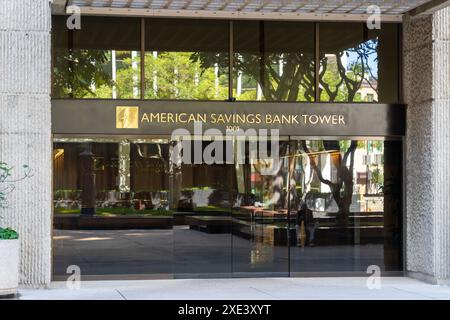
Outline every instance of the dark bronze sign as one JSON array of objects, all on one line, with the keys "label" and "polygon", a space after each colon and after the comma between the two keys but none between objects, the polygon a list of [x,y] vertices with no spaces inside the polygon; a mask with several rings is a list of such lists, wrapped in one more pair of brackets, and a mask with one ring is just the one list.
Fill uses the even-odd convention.
[{"label": "dark bronze sign", "polygon": [[279,129],[279,135],[318,136],[403,136],[405,132],[405,107],[401,105],[350,103],[277,103],[258,102],[170,101],[116,100],[58,100],[52,100],[52,132],[57,134],[156,135],[171,135],[175,129],[185,128],[193,133],[194,123],[201,123],[203,130],[214,128],[223,132],[230,131],[254,129]]}]

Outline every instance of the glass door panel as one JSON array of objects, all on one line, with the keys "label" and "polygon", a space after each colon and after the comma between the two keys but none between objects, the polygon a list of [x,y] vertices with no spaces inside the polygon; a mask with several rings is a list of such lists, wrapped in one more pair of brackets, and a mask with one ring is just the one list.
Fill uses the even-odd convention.
[{"label": "glass door panel", "polygon": [[89,139],[73,138],[55,139],[53,156],[54,176],[54,225],[53,234],[54,276],[67,278],[67,271],[70,266],[78,266],[82,276],[107,277],[126,275],[161,277],[172,277],[173,251],[172,239],[173,211],[169,202],[171,192],[168,186],[171,176],[168,142],[150,139],[138,140],[93,138]]},{"label": "glass door panel", "polygon": [[[288,260],[289,222],[289,196],[287,192],[288,180],[288,161],[289,145],[287,141],[281,141],[279,145],[279,154],[261,152],[259,144],[257,155],[248,151],[249,144],[247,143],[245,164],[236,164],[235,167],[237,187],[234,191],[233,222],[232,228],[233,234],[232,242],[233,246],[233,273],[234,277],[245,276],[287,276],[289,264]],[[270,140],[265,146],[269,151],[271,146]]]},{"label": "glass door panel", "polygon": [[[173,187],[177,192],[174,201],[175,210],[174,215],[174,269],[175,277],[181,278],[202,277],[230,277],[231,271],[231,190],[234,183],[234,166],[226,162],[226,150],[224,141],[219,142],[225,152],[212,153],[215,159],[214,163],[207,164],[203,156],[210,152],[212,145],[210,141],[194,140],[182,142],[183,147],[183,160],[179,167]],[[173,142],[174,145],[181,142]]]},{"label": "glass door panel", "polygon": [[377,266],[382,271],[401,270],[401,230],[400,226],[402,207],[401,201],[402,179],[401,167],[402,151],[401,141],[360,140],[303,140],[291,141],[291,154],[295,163],[292,177],[296,200],[292,203],[291,224],[296,231],[296,241],[291,242],[290,253],[290,265],[291,275],[298,273],[347,272],[366,272],[369,266]]}]

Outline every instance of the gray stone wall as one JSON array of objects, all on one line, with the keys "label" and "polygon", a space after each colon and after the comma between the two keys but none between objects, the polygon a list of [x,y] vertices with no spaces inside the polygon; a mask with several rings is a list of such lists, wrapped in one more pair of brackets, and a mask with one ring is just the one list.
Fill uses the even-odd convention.
[{"label": "gray stone wall", "polygon": [[434,283],[450,283],[450,7],[430,15],[412,19],[405,17],[404,28],[404,92],[407,109],[406,164],[406,210],[407,222],[406,245],[406,268],[410,275]]},{"label": "gray stone wall", "polygon": [[32,177],[16,184],[16,190],[9,195],[10,208],[3,212],[4,219],[0,221],[0,225],[12,227],[20,232],[21,246],[21,284],[43,287],[50,282],[51,270],[51,217],[52,213],[51,198],[52,191],[51,184],[51,156],[52,152],[51,143],[50,93],[51,75],[51,12],[49,0],[1,0],[0,5],[0,159],[15,167],[15,171],[20,177],[22,164],[30,165],[34,173]]}]

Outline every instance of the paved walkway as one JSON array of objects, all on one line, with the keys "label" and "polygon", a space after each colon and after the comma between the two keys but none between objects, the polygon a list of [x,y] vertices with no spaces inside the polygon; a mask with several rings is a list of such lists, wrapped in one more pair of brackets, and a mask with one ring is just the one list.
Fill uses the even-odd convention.
[{"label": "paved walkway", "polygon": [[22,288],[20,292],[20,299],[93,299],[102,300],[141,299],[158,300],[171,299],[186,300],[240,300],[297,299],[301,300],[316,299],[324,300],[329,299],[348,299],[352,300],[363,299],[400,299],[404,300],[429,299],[441,299],[450,300],[450,286],[437,286],[424,283],[413,279],[400,277],[381,278],[381,289],[369,290],[366,285],[366,278],[272,278],[228,279],[162,280],[128,281],[105,281],[83,282],[79,290],[68,290],[64,281],[51,283],[51,288],[38,290]]}]

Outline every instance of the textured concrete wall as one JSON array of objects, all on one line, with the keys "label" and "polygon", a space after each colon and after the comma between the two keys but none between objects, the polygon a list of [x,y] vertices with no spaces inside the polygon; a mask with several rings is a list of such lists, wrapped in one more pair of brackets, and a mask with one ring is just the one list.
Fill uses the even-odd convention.
[{"label": "textured concrete wall", "polygon": [[28,164],[33,170],[34,176],[16,184],[16,190],[9,196],[10,208],[3,212],[4,219],[0,221],[2,226],[11,226],[19,231],[21,242],[21,284],[37,286],[44,286],[50,282],[51,269],[51,151],[50,83],[51,61],[51,47],[50,43],[51,13],[49,0],[0,0],[0,159],[15,167],[15,172],[20,176],[22,164]]},{"label": "textured concrete wall", "polygon": [[407,259],[407,269],[412,276],[435,283],[446,283],[450,281],[450,60],[450,7],[431,15],[413,19],[406,18],[404,25],[404,85],[405,101],[408,105],[407,114],[407,161],[406,165],[407,179],[406,193],[407,209],[407,233],[406,237]]}]

